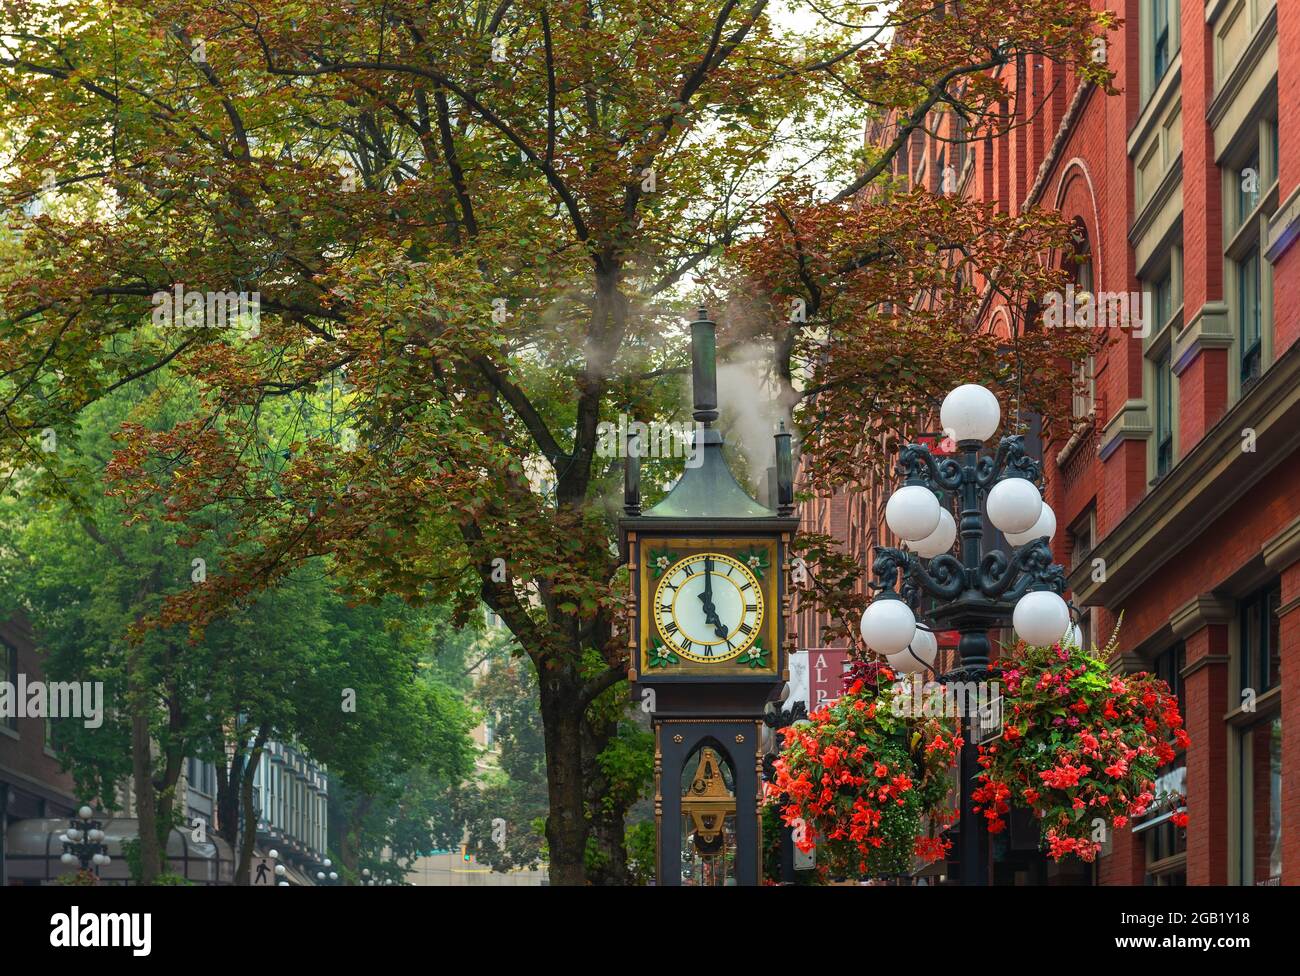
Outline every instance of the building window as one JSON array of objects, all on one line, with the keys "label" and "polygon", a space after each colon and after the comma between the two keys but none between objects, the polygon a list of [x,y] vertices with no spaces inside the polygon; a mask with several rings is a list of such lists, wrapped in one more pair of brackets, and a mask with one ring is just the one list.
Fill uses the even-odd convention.
[{"label": "building window", "polygon": [[1152,886],[1186,886],[1186,831],[1166,821],[1148,831],[1147,853],[1148,869],[1146,884]]},{"label": "building window", "polygon": [[1153,309],[1155,320],[1153,327],[1153,332],[1160,332],[1169,321],[1173,312],[1173,276],[1172,265],[1163,275],[1152,283]]},{"label": "building window", "polygon": [[1160,81],[1168,70],[1171,58],[1171,36],[1168,4],[1170,0],[1151,0],[1152,16],[1153,64],[1153,87]]},{"label": "building window", "polygon": [[1274,354],[1272,337],[1273,267],[1264,257],[1271,219],[1277,210],[1276,125],[1276,98],[1272,95],[1255,116],[1242,124],[1233,139],[1242,147],[1224,162],[1222,202],[1224,213],[1224,270],[1225,294],[1232,315],[1236,344],[1236,369],[1229,374],[1229,396],[1235,399],[1246,394],[1269,366]]},{"label": "building window", "polygon": [[1070,527],[1069,532],[1071,547],[1071,570],[1081,564],[1088,556],[1092,549],[1093,543],[1093,513],[1091,509]]},{"label": "building window", "polygon": [[1173,433],[1173,377],[1171,361],[1171,350],[1167,347],[1164,352],[1155,362],[1155,425],[1156,455],[1155,474],[1157,479],[1163,477],[1173,465],[1174,438]]},{"label": "building window", "polygon": [[1144,315],[1151,321],[1145,322],[1143,387],[1146,401],[1150,406],[1154,436],[1148,442],[1148,469],[1150,484],[1154,485],[1173,467],[1177,456],[1177,388],[1172,366],[1173,337],[1180,326],[1183,281],[1181,242],[1176,242],[1157,258],[1159,263],[1149,269],[1144,277]]},{"label": "building window", "polygon": [[[1075,290],[1076,303],[1093,300],[1093,274],[1090,244],[1086,228],[1081,219],[1076,217],[1071,232],[1072,244],[1067,265]],[[1075,365],[1074,372],[1072,412],[1074,420],[1082,420],[1093,414],[1095,403],[1095,356],[1089,355],[1087,359]]]},{"label": "building window", "polygon": [[1239,228],[1254,211],[1259,203],[1264,176],[1260,169],[1260,156],[1257,144],[1252,156],[1245,161],[1238,172],[1236,224]]},{"label": "building window", "polygon": [[1282,867],[1281,828],[1281,802],[1282,780],[1281,749],[1282,725],[1279,715],[1250,727],[1239,736],[1239,744],[1239,876],[1242,884],[1280,884]]},{"label": "building window", "polygon": [[[0,679],[9,682],[12,695],[16,695],[16,691],[18,679],[18,660],[17,649],[4,641],[0,639]],[[9,695],[5,697],[10,703],[9,714],[3,718],[3,725],[16,733],[18,728],[18,723],[16,703]]]},{"label": "building window", "polygon": [[1240,329],[1240,359],[1242,392],[1260,376],[1262,367],[1261,268],[1259,249],[1256,245],[1250,249],[1237,264]]},{"label": "building window", "polygon": [[1280,581],[1276,581],[1245,600],[1241,608],[1240,631],[1240,689],[1253,689],[1257,697],[1280,683],[1281,650],[1280,623],[1277,614],[1281,594]]},{"label": "building window", "polygon": [[[1186,831],[1172,822],[1173,814],[1182,808],[1186,787],[1186,757],[1179,754],[1171,765],[1163,768],[1157,778],[1154,791],[1159,799],[1146,820],[1135,825],[1134,830],[1145,834],[1147,869],[1145,883],[1152,886],[1178,886],[1186,884]],[[1186,661],[1185,643],[1179,642],[1154,658],[1150,671],[1168,685],[1178,701],[1180,711],[1185,712],[1185,683],[1182,674]]]},{"label": "building window", "polygon": [[1159,678],[1165,681],[1177,698],[1180,711],[1184,711],[1185,691],[1185,685],[1182,671],[1185,666],[1185,645],[1181,641],[1167,651],[1157,656],[1153,664],[1153,673]]}]

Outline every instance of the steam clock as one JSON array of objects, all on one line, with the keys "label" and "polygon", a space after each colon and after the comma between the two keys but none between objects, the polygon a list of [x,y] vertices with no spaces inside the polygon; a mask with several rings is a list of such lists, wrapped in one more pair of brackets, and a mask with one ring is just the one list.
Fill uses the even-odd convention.
[{"label": "steam clock", "polygon": [[702,307],[691,327],[695,432],[694,451],[680,480],[658,504],[641,512],[638,453],[629,446],[625,471],[624,517],[620,520],[620,543],[630,572],[630,680],[638,697],[650,707],[655,741],[655,801],[658,885],[753,885],[761,882],[761,730],[764,705],[788,678],[787,656],[789,547],[798,522],[793,513],[792,463],[789,432],[776,434],[776,510],[760,504],[736,481],[723,455],[723,436],[718,427],[715,325]]}]

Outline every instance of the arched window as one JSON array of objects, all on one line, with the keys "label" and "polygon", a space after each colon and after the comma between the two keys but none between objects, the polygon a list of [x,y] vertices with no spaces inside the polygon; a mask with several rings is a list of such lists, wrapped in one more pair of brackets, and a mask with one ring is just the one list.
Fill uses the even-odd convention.
[{"label": "arched window", "polygon": [[731,758],[724,747],[715,739],[705,738],[683,764],[680,784],[682,800],[682,885],[719,886],[735,884],[736,816],[735,773]]},{"label": "arched window", "polygon": [[[1069,276],[1074,292],[1074,307],[1079,307],[1081,303],[1094,301],[1094,277],[1090,242],[1086,226],[1081,217],[1075,217],[1072,222],[1069,245],[1065,250],[1063,266]],[[1084,421],[1092,417],[1095,409],[1095,358],[1091,353],[1085,361],[1074,366],[1072,409],[1072,415],[1076,421]]]}]

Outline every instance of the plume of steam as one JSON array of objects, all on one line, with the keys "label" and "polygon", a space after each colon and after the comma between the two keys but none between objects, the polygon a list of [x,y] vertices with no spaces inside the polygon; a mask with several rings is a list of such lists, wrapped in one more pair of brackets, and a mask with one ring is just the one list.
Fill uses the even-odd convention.
[{"label": "plume of steam", "polygon": [[[743,341],[729,346],[727,360],[718,364],[718,396],[721,414],[720,423],[726,433],[727,443],[739,451],[749,475],[751,487],[758,488],[765,484],[766,474],[776,465],[774,434],[780,421],[791,430],[790,403],[785,403],[773,369],[774,346],[770,340]],[[761,491],[756,497],[766,505],[768,498]]]}]

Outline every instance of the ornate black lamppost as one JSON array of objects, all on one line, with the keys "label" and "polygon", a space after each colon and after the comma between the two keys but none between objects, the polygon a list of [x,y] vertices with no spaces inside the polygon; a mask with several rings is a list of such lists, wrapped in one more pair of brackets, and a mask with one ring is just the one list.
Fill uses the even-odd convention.
[{"label": "ornate black lamppost", "polygon": [[[897,468],[905,483],[889,498],[885,519],[908,548],[876,547],[873,568],[875,597],[862,616],[862,633],[866,644],[904,673],[933,663],[937,649],[934,631],[955,630],[960,634],[957,667],[938,678],[945,685],[986,681],[991,677],[989,630],[1011,625],[1026,642],[1040,646],[1064,639],[1071,626],[1069,605],[1060,597],[1067,585],[1063,568],[1053,563],[1049,542],[1055,530],[1055,516],[1041,498],[1041,465],[1026,455],[1022,435],[1003,436],[994,455],[980,453],[1001,422],[997,397],[977,385],[964,385],[950,392],[940,414],[946,435],[957,444],[957,456],[935,458],[922,443],[902,447]],[[972,714],[962,708],[964,747],[960,758],[961,818],[957,852],[961,884],[988,884],[988,837],[983,816],[974,812],[971,795],[979,771]],[[981,499],[985,499],[989,521],[1005,534],[1012,551],[985,550]],[[926,611],[921,604],[924,597],[936,602]],[[949,551],[960,535],[958,555]],[[925,614],[926,624],[917,625],[917,613]],[[975,698],[967,690],[966,705]]]},{"label": "ornate black lamppost", "polygon": [[69,821],[69,827],[60,838],[63,846],[63,852],[60,859],[65,865],[79,862],[82,870],[88,870],[91,864],[101,867],[111,863],[111,859],[107,852],[102,822],[94,818],[94,811],[89,805],[83,805]]}]

